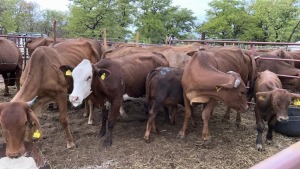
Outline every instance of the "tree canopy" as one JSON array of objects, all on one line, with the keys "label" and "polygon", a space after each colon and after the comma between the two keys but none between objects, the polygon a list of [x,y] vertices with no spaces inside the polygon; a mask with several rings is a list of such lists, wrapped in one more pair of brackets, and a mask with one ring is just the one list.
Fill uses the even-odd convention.
[{"label": "tree canopy", "polygon": [[209,4],[209,8],[206,12],[207,19],[202,23],[197,25],[197,20],[192,10],[172,5],[172,0],[70,0],[69,11],[41,10],[38,4],[21,0],[0,0],[0,34],[5,34],[11,32],[38,32],[52,36],[52,25],[54,18],[57,22],[57,36],[69,38],[82,37],[102,39],[103,34],[103,30],[107,30],[107,38],[119,41],[126,39],[133,39],[137,31],[140,35],[140,42],[149,43],[164,43],[165,35],[174,36],[179,39],[200,38],[195,36],[195,32],[201,34],[205,33],[206,38],[223,39],[234,39],[250,41],[272,41],[291,42],[300,40],[300,6],[299,0],[212,0]]}]

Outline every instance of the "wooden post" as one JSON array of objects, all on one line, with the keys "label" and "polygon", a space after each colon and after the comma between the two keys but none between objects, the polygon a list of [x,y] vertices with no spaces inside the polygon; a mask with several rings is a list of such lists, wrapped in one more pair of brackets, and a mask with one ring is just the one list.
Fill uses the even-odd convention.
[{"label": "wooden post", "polygon": [[53,45],[52,45],[53,47],[56,43],[56,20],[54,17],[53,21],[54,19],[53,24]]},{"label": "wooden post", "polygon": [[103,32],[103,44],[104,48],[107,48],[107,39],[106,34],[106,30],[104,27]]}]

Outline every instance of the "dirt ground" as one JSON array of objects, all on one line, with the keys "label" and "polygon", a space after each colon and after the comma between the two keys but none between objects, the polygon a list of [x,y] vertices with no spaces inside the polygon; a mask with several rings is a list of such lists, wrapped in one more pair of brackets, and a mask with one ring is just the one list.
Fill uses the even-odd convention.
[{"label": "dirt ground", "polygon": [[[163,112],[157,118],[157,126],[160,132],[159,134],[151,134],[151,143],[144,142],[143,138],[146,126],[146,121],[128,121],[120,117],[114,128],[113,137],[113,143],[111,147],[107,148],[102,147],[103,138],[99,136],[100,125],[93,126],[87,124],[87,118],[83,117],[84,109],[70,109],[69,114],[70,128],[73,134],[74,139],[78,147],[71,149],[66,148],[65,134],[59,122],[57,110],[52,111],[48,110],[38,116],[42,127],[44,138],[36,143],[38,147],[49,162],[53,169],[92,169],[115,168],[138,168],[147,169],[158,168],[183,169],[187,168],[208,169],[241,169],[248,168],[280,151],[298,141],[300,138],[290,138],[274,132],[274,142],[270,145],[265,145],[265,151],[259,152],[255,149],[256,132],[253,105],[247,113],[242,113],[242,124],[238,129],[235,124],[235,111],[231,114],[231,118],[229,122],[222,122],[222,118],[225,112],[225,108],[221,103],[215,110],[211,118],[209,127],[211,135],[211,140],[207,142],[202,141],[200,135],[202,128],[202,122],[199,110],[196,114],[197,125],[195,129],[190,125],[188,129],[188,133],[186,138],[182,140],[176,138],[182,124],[184,115],[182,107],[176,117],[176,123],[173,127],[165,122]],[[129,102],[125,102],[125,109],[128,115],[130,116],[143,114],[143,106],[142,102]],[[16,92],[16,87],[10,87],[11,96],[3,98],[4,84],[0,82],[0,102],[10,101],[10,100]],[[0,143],[5,142],[1,130],[0,135]],[[265,139],[266,129],[263,135]],[[199,105],[197,110],[202,109]],[[96,109],[96,113],[101,114]]]}]

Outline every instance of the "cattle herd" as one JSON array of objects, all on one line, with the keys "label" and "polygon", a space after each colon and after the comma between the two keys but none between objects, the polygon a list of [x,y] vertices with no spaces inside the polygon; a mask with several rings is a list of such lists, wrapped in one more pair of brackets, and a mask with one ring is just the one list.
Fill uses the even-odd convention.
[{"label": "cattle herd", "polygon": [[55,45],[51,38],[42,38],[32,39],[26,43],[30,56],[26,68],[22,70],[22,56],[18,48],[9,40],[0,37],[0,72],[4,78],[5,89],[4,96],[9,95],[8,87],[16,84],[18,91],[11,101],[0,103],[0,122],[6,142],[6,156],[13,158],[19,157],[25,154],[24,142],[36,138],[42,138],[42,127],[36,114],[44,111],[52,103],[57,105],[59,112],[59,121],[65,132],[67,148],[72,148],[77,146],[69,127],[68,116],[68,100],[75,107],[84,103],[86,110],[85,114],[89,117],[89,125],[95,121],[93,107],[100,108],[102,118],[100,132],[101,136],[107,135],[102,145],[107,148],[113,144],[113,130],[118,116],[128,116],[124,110],[123,105],[125,100],[138,99],[143,100],[145,112],[148,116],[144,139],[147,143],[151,142],[150,132],[158,132],[155,122],[155,118],[162,107],[165,114],[165,118],[171,125],[176,122],[175,115],[180,104],[184,107],[184,115],[183,124],[177,136],[180,140],[186,137],[190,119],[193,125],[196,125],[193,105],[198,104],[203,104],[203,109],[201,114],[203,122],[202,139],[208,141],[214,133],[209,133],[209,120],[216,106],[221,102],[228,107],[223,120],[228,120],[232,108],[237,111],[237,126],[241,125],[240,113],[248,110],[250,101],[255,101],[255,114],[257,129],[256,147],[259,151],[263,150],[263,144],[262,133],[264,129],[264,120],[268,125],[268,131],[266,137],[266,143],[271,143],[274,126],[277,121],[288,121],[287,108],[300,98],[300,94],[296,94],[300,89],[300,79],[276,75],[300,76],[300,62],[293,62],[289,60],[275,61],[271,58],[292,59],[300,59],[300,52],[289,52],[278,49],[268,53],[261,54],[254,51],[246,50],[235,47],[211,47],[195,43],[189,45],[171,46],[155,46],[141,47],[125,44],[110,47],[95,40],[82,38],[76,39],[59,39]]}]

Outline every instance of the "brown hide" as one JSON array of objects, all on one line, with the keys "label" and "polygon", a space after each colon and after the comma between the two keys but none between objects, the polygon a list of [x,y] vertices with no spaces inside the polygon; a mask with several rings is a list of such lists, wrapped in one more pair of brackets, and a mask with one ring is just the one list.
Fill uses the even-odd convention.
[{"label": "brown hide", "polygon": [[[23,62],[22,55],[19,49],[13,42],[9,40],[4,38],[0,38],[0,75],[1,73],[4,79],[5,87],[4,96],[5,94],[5,96],[9,94],[8,85],[13,85],[15,81],[16,83],[17,88],[19,91],[20,87],[20,79],[22,72],[22,68]],[[11,79],[12,78],[10,81],[8,78],[8,72]]]},{"label": "brown hide", "polygon": [[[22,156],[25,152],[25,148],[24,144],[25,138],[26,135],[30,137],[32,137],[34,131],[39,130],[40,132],[40,127],[38,119],[26,103],[22,102],[3,102],[5,103],[0,103],[0,122],[6,142],[6,156],[13,158]],[[28,129],[28,127],[33,128],[35,129]]]},{"label": "brown hide", "polygon": [[71,134],[68,128],[67,113],[67,91],[71,84],[67,84],[65,78],[63,74],[58,68],[62,65],[69,65],[74,67],[78,64],[84,59],[89,59],[92,63],[96,63],[100,59],[98,52],[93,49],[92,45],[88,42],[80,39],[78,40],[69,40],[58,44],[53,47],[38,47],[32,54],[31,58],[28,63],[26,67],[22,76],[22,86],[20,90],[14,97],[11,101],[28,101],[32,99],[36,96],[38,96],[38,101],[33,107],[34,112],[39,113],[51,102],[57,102],[59,109],[60,117],[60,121],[64,128],[66,132],[67,136],[67,147],[69,148],[75,145]]},{"label": "brown hide", "polygon": [[[109,146],[112,142],[112,130],[117,117],[119,114],[119,109],[123,102],[123,95],[127,94],[132,97],[142,97],[145,93],[145,83],[147,74],[152,70],[157,67],[162,66],[168,66],[168,62],[163,55],[157,53],[148,52],[144,52],[140,53],[135,53],[129,54],[123,57],[117,58],[110,58],[101,60],[93,66],[94,72],[94,76],[92,82],[91,90],[93,91],[88,98],[92,100],[94,104],[102,107],[106,98],[111,104],[110,115],[108,116],[108,132],[106,140],[104,142],[104,146]],[[106,121],[107,117],[103,115],[101,131],[100,130],[101,135],[104,135],[106,131]],[[101,76],[104,71],[106,72],[106,78],[102,80],[99,76]]]},{"label": "brown hide", "polygon": [[[295,68],[290,62],[284,61],[264,60],[259,58],[277,58],[277,56],[269,54],[264,54],[266,55],[261,55],[257,60],[256,58],[257,70],[258,72],[262,72],[266,70],[268,70],[276,74],[283,75],[295,76],[299,76],[300,70],[300,69]],[[300,79],[298,78],[294,78],[280,77],[279,75],[279,79],[280,79],[284,89],[295,90],[300,91]],[[290,56],[286,57],[289,58],[289,57]]]},{"label": "brown hide", "polygon": [[[179,104],[184,106],[183,99],[183,90],[181,84],[181,80],[183,72],[181,69],[169,67],[158,67],[150,72],[147,76],[146,81],[146,91],[145,102],[148,108],[147,112],[149,113],[148,118],[147,126],[144,138],[146,142],[150,142],[150,135],[151,129],[157,132],[155,123],[155,119],[161,108],[163,106],[168,116],[166,118],[173,126],[175,123],[175,113],[177,109]],[[169,108],[172,111],[168,112]]]},{"label": "brown hide", "polygon": [[168,61],[170,67],[174,67],[183,70],[186,63],[190,60],[190,55],[189,57],[186,53],[189,51],[194,51],[207,46],[203,46],[199,43],[194,43],[189,45],[169,46],[152,46],[142,47],[128,46],[124,46],[118,47],[112,50],[110,50],[106,52],[102,55],[102,58],[115,58],[124,56],[131,53],[138,52],[156,52],[160,53],[164,55]]},{"label": "brown hide", "polygon": [[[28,55],[31,56],[33,52],[37,47],[42,46],[52,46],[54,42],[54,39],[52,38],[39,37],[37,38],[31,38],[31,39],[27,41],[25,45],[28,50]],[[57,38],[56,40],[56,44],[64,41],[66,39],[61,38]]]},{"label": "brown hide", "polygon": [[260,72],[256,79],[255,86],[255,114],[258,134],[257,138],[257,142],[256,142],[258,150],[262,150],[262,134],[264,127],[263,121],[268,122],[268,129],[267,140],[269,143],[272,139],[272,134],[273,130],[276,120],[288,120],[288,113],[287,115],[288,108],[292,101],[300,98],[299,94],[288,93],[290,92],[282,88],[282,84],[276,74],[270,71],[266,70],[267,71]]},{"label": "brown hide", "polygon": [[[202,136],[205,141],[211,138],[208,129],[208,123],[210,115],[217,104],[217,100],[222,100],[227,106],[245,112],[248,108],[246,94],[247,89],[243,80],[239,74],[234,72],[224,73],[228,71],[240,71],[244,79],[248,79],[248,71],[243,71],[241,70],[248,67],[246,63],[251,63],[251,59],[247,57],[243,58],[243,53],[238,49],[216,48],[218,49],[204,50],[194,53],[191,59],[186,66],[181,81],[184,93],[185,115],[184,123],[180,132],[179,133],[179,137],[184,137],[188,122],[191,115],[191,109],[190,105],[193,103],[207,103],[202,113],[202,117],[204,125],[203,126]],[[237,85],[237,80],[239,80],[241,84]],[[235,51],[239,53],[234,55]],[[244,60],[250,60],[247,62]]]},{"label": "brown hide", "polygon": [[300,54],[300,50],[295,50],[297,51],[292,51],[288,53],[293,57],[291,58],[295,59],[299,60],[299,61],[295,61],[294,64],[295,68],[300,69]]}]

